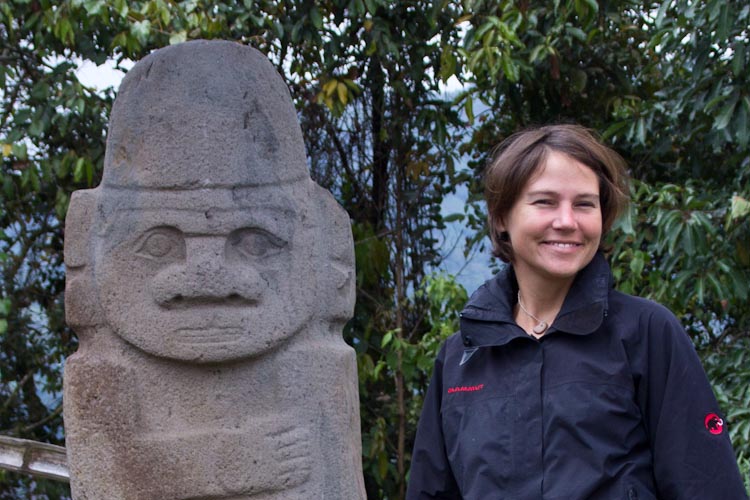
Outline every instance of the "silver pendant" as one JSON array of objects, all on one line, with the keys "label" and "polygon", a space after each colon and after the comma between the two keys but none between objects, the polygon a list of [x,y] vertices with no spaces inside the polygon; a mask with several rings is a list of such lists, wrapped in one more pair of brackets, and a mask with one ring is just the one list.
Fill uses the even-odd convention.
[{"label": "silver pendant", "polygon": [[540,323],[533,327],[533,330],[534,334],[538,335],[542,335],[548,328],[548,324],[546,322],[542,321]]}]

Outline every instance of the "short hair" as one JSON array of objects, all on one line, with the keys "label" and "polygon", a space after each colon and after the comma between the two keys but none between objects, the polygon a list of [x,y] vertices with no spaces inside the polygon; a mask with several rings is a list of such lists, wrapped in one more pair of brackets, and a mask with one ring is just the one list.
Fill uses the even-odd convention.
[{"label": "short hair", "polygon": [[592,169],[599,179],[600,201],[602,216],[602,236],[606,235],[618,217],[627,206],[629,199],[628,179],[626,162],[618,153],[602,143],[595,132],[582,126],[570,124],[559,124],[527,129],[513,134],[495,147],[484,173],[485,197],[487,204],[489,232],[493,247],[493,255],[508,263],[513,260],[512,247],[507,233],[498,231],[497,223],[505,220],[527,184],[542,168],[550,151],[565,154]]}]

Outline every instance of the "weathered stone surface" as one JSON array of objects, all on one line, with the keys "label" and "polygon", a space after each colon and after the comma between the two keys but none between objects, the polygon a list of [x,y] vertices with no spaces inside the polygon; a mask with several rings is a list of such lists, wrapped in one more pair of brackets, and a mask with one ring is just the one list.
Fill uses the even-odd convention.
[{"label": "weathered stone surface", "polygon": [[73,497],[77,500],[364,499],[355,356],[341,338],[341,326],[352,314],[354,298],[353,248],[348,218],[332,196],[309,179],[301,133],[287,88],[268,60],[253,49],[229,42],[196,41],[162,49],[143,59],[125,77],[112,112],[103,180],[99,187],[74,193],[66,223],[66,317],[80,338],[80,348],[65,365],[64,417]]}]

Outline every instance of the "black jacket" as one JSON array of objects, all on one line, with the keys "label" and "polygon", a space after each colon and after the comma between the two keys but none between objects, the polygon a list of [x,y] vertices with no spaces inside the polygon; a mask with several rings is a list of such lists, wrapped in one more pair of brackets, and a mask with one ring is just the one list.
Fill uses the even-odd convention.
[{"label": "black jacket", "polygon": [[615,291],[606,259],[600,254],[577,276],[554,323],[540,341],[529,336],[514,322],[513,315],[517,286],[510,266],[476,290],[462,314],[461,332],[449,338],[440,351],[423,408],[413,453],[407,499],[526,500],[638,499],[737,500],[747,498],[724,421],[693,345],[673,314],[660,305]]}]

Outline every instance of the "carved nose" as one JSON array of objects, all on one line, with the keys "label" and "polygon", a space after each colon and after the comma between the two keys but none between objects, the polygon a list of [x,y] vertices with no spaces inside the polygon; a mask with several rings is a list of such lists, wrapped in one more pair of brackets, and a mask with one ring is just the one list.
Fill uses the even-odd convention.
[{"label": "carved nose", "polygon": [[226,261],[222,250],[211,249],[189,248],[186,261],[180,264],[174,264],[164,269],[153,278],[151,285],[151,291],[156,302],[163,307],[173,308],[203,305],[251,306],[259,302],[266,284],[256,269],[250,266],[233,264]]}]

